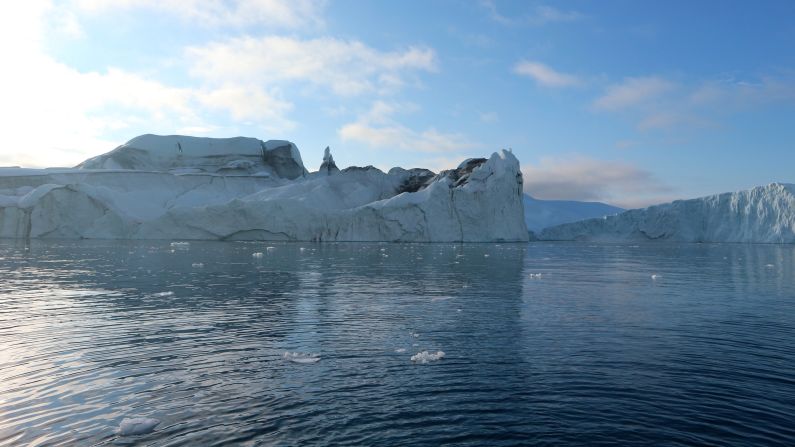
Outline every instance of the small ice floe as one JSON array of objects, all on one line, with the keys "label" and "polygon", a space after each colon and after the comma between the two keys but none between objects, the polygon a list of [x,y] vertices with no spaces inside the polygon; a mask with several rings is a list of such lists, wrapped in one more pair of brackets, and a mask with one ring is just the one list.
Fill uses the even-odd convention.
[{"label": "small ice floe", "polygon": [[169,244],[171,248],[179,250],[187,250],[191,247],[189,242],[173,242]]},{"label": "small ice floe", "polygon": [[390,256],[389,255],[384,253],[383,255],[382,253],[382,257],[386,258]]},{"label": "small ice floe", "polygon": [[194,268],[203,268],[204,266],[204,264],[200,262],[198,263],[193,263],[190,265]]},{"label": "small ice floe", "polygon": [[764,267],[769,268],[773,268],[776,266],[773,264],[766,264],[766,266]]},{"label": "small ice floe", "polygon": [[276,249],[276,247],[272,246],[268,246],[267,248],[266,246],[266,251],[269,252],[270,252]]},{"label": "small ice floe", "polygon": [[252,254],[252,257],[258,259],[263,257],[263,253],[261,252],[256,252]]},{"label": "small ice floe", "polygon": [[651,276],[652,281],[653,280],[661,279],[663,275],[653,274]]},{"label": "small ice floe", "polygon": [[543,276],[542,275],[541,273],[531,273],[529,276],[529,278],[535,279],[539,279]]},{"label": "small ice floe", "polygon": [[315,363],[321,360],[321,358],[315,354],[308,354],[304,353],[284,351],[283,358],[288,361],[295,363],[304,364],[310,364]]},{"label": "small ice floe", "polygon": [[381,252],[385,252],[387,250],[385,248],[381,248],[380,250]]},{"label": "small ice floe", "polygon": [[124,436],[136,436],[151,433],[160,422],[158,419],[150,418],[124,418],[121,423],[118,430],[119,435]]},{"label": "small ice floe", "polygon": [[439,297],[433,297],[431,300],[431,302],[444,301],[452,299],[452,297],[448,296],[443,296]]},{"label": "small ice floe", "polygon": [[161,292],[155,293],[150,296],[154,297],[164,297],[173,296],[175,292],[171,291],[164,291],[166,292]]},{"label": "small ice floe", "polygon": [[304,252],[306,250],[305,247],[300,247],[299,250],[300,252]]},{"label": "small ice floe", "polygon": [[457,310],[457,312],[462,312],[462,309],[459,308],[455,310]]},{"label": "small ice floe", "polygon": [[415,332],[411,332],[410,335],[415,338],[417,338],[421,335],[420,334]]},{"label": "small ice floe", "polygon": [[434,353],[427,351],[423,351],[416,354],[411,357],[411,361],[416,363],[425,364],[433,361],[437,361],[445,357],[445,353],[442,351],[438,351]]},{"label": "small ice floe", "polygon": [[484,254],[484,257],[488,257],[491,255],[487,254]]},{"label": "small ice floe", "polygon": [[406,348],[398,348],[394,350],[396,351],[394,352],[399,353],[404,353],[406,352]]}]

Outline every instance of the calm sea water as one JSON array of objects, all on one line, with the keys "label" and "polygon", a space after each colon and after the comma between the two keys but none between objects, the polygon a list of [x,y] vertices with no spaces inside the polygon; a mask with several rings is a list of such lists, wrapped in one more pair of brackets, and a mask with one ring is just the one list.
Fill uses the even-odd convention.
[{"label": "calm sea water", "polygon": [[[666,244],[633,245],[543,244],[330,244],[192,243],[186,248],[159,242],[0,242],[0,445],[557,445],[795,445],[795,246]],[[163,421],[151,435],[120,437],[115,432],[124,417],[154,417]],[[321,360],[311,365],[285,361],[284,351],[319,354]],[[415,365],[409,357],[422,350],[445,352],[443,360]]]}]

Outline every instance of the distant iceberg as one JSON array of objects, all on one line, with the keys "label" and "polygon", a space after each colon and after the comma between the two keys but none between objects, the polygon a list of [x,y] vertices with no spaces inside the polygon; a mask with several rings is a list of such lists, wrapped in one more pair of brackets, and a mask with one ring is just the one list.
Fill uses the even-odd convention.
[{"label": "distant iceberg", "polygon": [[[522,179],[519,162],[510,151],[501,150],[486,158],[465,160],[458,168],[437,173],[424,169],[392,168],[387,174],[371,166],[338,169],[328,148],[325,152],[321,171],[308,173],[297,147],[287,140],[262,141],[254,138],[212,138],[142,135],[106,154],[94,157],[71,169],[36,169],[0,168],[0,237],[19,238],[331,241],[474,242],[505,241],[525,241],[529,238],[523,218]],[[189,247],[176,242],[172,248],[184,249]]]},{"label": "distant iceberg", "polygon": [[648,240],[663,240],[691,242],[795,243],[795,185],[774,183],[744,191],[720,194],[688,200],[681,200],[642,209],[631,210],[615,215],[556,226],[544,229],[538,237],[543,240],[639,241]]},{"label": "distant iceberg", "polygon": [[528,230],[536,234],[545,228],[592,218],[598,218],[623,212],[624,209],[603,203],[565,200],[545,200],[537,199],[525,194],[523,200],[525,220]]}]

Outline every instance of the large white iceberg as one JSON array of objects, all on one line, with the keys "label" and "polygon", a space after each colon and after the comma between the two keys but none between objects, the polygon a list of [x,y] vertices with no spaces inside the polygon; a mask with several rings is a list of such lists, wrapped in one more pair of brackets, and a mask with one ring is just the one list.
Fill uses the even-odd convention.
[{"label": "large white iceberg", "polygon": [[795,243],[795,185],[774,183],[744,191],[720,194],[688,200],[681,200],[642,209],[630,210],[620,214],[546,228],[539,235],[540,240],[585,240],[608,241],[643,240],[667,240],[689,242],[741,242],[764,243]]},{"label": "large white iceberg", "polygon": [[36,169],[0,168],[0,237],[23,238],[184,239],[318,241],[524,241],[528,239],[522,208],[522,178],[518,161],[510,151],[499,150],[488,159],[467,159],[456,169],[435,174],[429,170],[392,168],[387,174],[373,167],[337,169],[328,150],[321,171],[308,173],[297,148],[291,142],[238,138],[227,139],[142,135],[108,153],[87,160],[74,169]]}]

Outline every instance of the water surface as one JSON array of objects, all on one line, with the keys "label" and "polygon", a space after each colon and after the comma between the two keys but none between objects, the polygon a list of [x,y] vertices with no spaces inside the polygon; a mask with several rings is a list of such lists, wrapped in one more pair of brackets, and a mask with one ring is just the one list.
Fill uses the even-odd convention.
[{"label": "water surface", "polygon": [[[172,246],[167,242],[32,242],[27,244],[4,241],[0,251],[0,446],[35,445],[590,445],[794,445],[795,436],[795,246],[762,245],[652,244],[639,246],[568,243],[508,244],[288,244],[191,242],[188,246]],[[120,438],[115,432],[123,417],[150,416],[162,421],[153,434]],[[319,354],[320,362],[298,365],[283,359],[284,351]],[[420,366],[409,359],[422,350],[446,352],[443,359]]]}]

